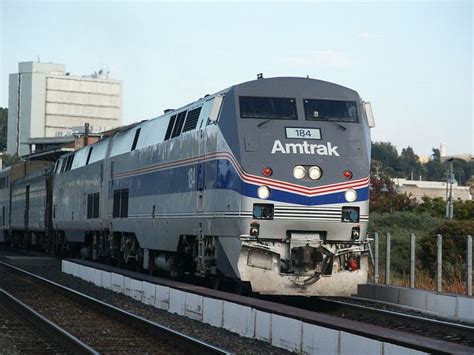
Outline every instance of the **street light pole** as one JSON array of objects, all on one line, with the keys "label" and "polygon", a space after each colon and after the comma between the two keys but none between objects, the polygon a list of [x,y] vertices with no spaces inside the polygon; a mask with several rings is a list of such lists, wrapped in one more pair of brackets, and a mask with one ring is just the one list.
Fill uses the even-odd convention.
[{"label": "street light pole", "polygon": [[449,183],[449,193],[447,197],[447,201],[446,218],[449,219],[453,219],[453,196],[452,191],[454,179],[453,172],[453,158],[452,158],[447,161],[450,161],[450,170],[448,174],[447,183],[448,185]]}]

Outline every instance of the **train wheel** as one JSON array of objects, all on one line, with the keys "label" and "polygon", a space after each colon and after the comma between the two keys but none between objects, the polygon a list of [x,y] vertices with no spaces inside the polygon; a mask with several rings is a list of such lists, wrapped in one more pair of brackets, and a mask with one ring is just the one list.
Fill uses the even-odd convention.
[{"label": "train wheel", "polygon": [[234,283],[234,293],[238,294],[239,295],[250,295],[251,293],[251,286],[249,282],[243,282],[239,280],[235,280]]},{"label": "train wheel", "polygon": [[213,289],[218,290],[219,290],[220,286],[221,286],[222,276],[218,274],[219,275],[214,275],[210,277],[210,285]]}]

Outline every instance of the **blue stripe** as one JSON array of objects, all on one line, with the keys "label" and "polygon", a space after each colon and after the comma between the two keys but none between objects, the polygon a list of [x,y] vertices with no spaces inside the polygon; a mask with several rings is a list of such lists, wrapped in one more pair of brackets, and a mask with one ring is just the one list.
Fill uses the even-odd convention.
[{"label": "blue stripe", "polygon": [[[117,189],[128,188],[130,198],[154,195],[159,195],[190,192],[197,191],[201,185],[204,190],[219,189],[232,190],[248,197],[257,198],[257,190],[258,186],[244,182],[240,177],[232,164],[226,159],[217,159],[219,160],[208,161],[203,163],[204,169],[201,168],[199,164],[188,165],[165,170],[157,171],[139,175],[116,178],[110,183],[110,197],[114,196],[111,191]],[[346,203],[344,192],[337,192],[324,195],[314,196],[304,196],[281,190],[273,189],[269,200],[304,205],[319,205],[341,203]],[[358,194],[356,202],[368,200],[369,191],[368,187],[363,187],[356,190]],[[191,168],[196,172],[190,175],[194,178],[189,178]]]}]

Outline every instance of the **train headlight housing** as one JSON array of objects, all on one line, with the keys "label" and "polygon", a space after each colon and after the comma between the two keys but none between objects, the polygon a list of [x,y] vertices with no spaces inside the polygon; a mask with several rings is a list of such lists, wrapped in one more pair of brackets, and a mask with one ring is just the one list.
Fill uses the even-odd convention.
[{"label": "train headlight housing", "polygon": [[350,189],[345,192],[345,199],[349,202],[354,202],[357,198],[357,193],[354,189]]},{"label": "train headlight housing", "polygon": [[293,176],[297,179],[301,179],[305,176],[306,170],[303,166],[299,165],[298,165],[294,167],[293,172]]},{"label": "train headlight housing", "polygon": [[322,173],[321,169],[317,166],[311,166],[313,167],[309,168],[308,174],[310,178],[314,180],[318,180],[322,175]]},{"label": "train headlight housing", "polygon": [[266,199],[270,196],[271,192],[270,188],[266,186],[262,185],[264,186],[260,186],[257,190],[257,196],[261,199]]}]

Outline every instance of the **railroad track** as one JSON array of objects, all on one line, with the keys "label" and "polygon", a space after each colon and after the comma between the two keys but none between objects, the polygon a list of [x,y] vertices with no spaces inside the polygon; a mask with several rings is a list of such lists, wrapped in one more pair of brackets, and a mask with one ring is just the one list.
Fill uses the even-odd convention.
[{"label": "railroad track", "polygon": [[[418,344],[420,350],[437,353],[444,353],[461,352],[474,353],[474,329],[472,324],[458,324],[437,319],[430,319],[423,316],[415,316],[400,312],[389,311],[362,305],[355,305],[347,300],[326,298],[294,298],[271,296],[260,296],[260,300],[254,299],[256,301],[263,301],[264,306],[258,305],[256,309],[265,310],[269,300],[282,305],[272,311],[279,314],[286,305],[299,309],[291,312],[301,313],[301,317],[316,318],[320,315],[326,320],[326,315],[333,319],[329,328],[339,329],[376,339],[380,339],[402,345],[406,343]],[[146,280],[155,278],[128,270],[124,270],[92,262],[78,261],[86,265],[124,274],[134,278]],[[241,300],[239,296],[221,292],[208,289],[201,289],[199,293],[206,295],[215,295],[211,297],[222,297],[236,303],[244,304],[248,302],[253,306],[255,302]],[[196,293],[197,287],[170,280],[159,279],[165,284],[171,287],[176,287],[185,291],[191,287]],[[315,323],[324,325],[319,320]],[[393,329],[391,333],[385,329]],[[415,344],[413,348],[419,348]],[[366,330],[370,332],[365,335]]]},{"label": "railroad track", "polygon": [[[474,346],[474,324],[469,324],[465,322],[458,323],[437,318],[429,318],[419,313],[420,315],[411,314],[401,310],[399,311],[390,310],[372,306],[354,303],[352,299],[344,300],[335,300],[326,298],[322,298],[322,302],[328,302],[340,307],[338,312],[344,312],[344,309],[355,309],[364,313],[367,317],[369,321],[378,317],[380,321],[379,325],[384,326],[390,325],[396,329],[409,332],[420,333],[423,335],[454,342],[470,346]],[[363,301],[356,299],[357,302],[363,302]]]},{"label": "railroad track", "polygon": [[[307,310],[378,326],[386,328],[446,341],[464,345],[474,347],[474,324],[462,323],[457,323],[437,318],[430,318],[420,313],[417,315],[411,314],[404,310],[399,311],[383,309],[379,307],[369,306],[374,302],[366,302],[366,304],[359,304],[364,302],[357,300],[357,303],[350,299],[312,298],[294,298],[296,299],[280,298],[276,299],[272,297],[274,301],[287,304]],[[397,307],[390,307],[394,309]]]},{"label": "railroad track", "polygon": [[0,333],[6,342],[13,347],[5,351],[24,353],[50,353],[55,354],[66,353],[95,354],[94,350],[48,320],[19,300],[4,290],[0,288],[0,312],[2,316],[0,318]]},{"label": "railroad track", "polygon": [[89,348],[86,352],[111,353],[125,352],[130,353],[150,353],[165,354],[174,353],[227,354],[228,352],[192,338],[92,298],[88,296],[2,262],[0,262],[0,287],[6,290],[33,309],[62,329],[64,333],[70,334]]}]

